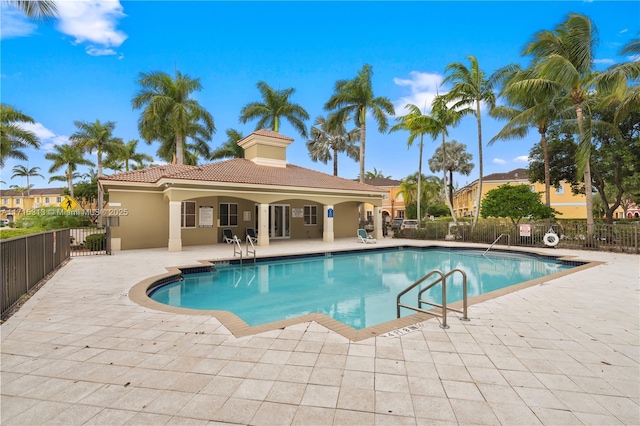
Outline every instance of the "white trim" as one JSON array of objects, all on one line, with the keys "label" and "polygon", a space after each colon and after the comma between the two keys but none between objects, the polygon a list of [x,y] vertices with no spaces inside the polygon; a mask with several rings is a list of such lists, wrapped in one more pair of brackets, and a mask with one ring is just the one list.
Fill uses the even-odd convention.
[{"label": "white trim", "polygon": [[258,165],[265,166],[282,168],[286,168],[287,162],[286,164],[286,160],[268,158],[264,157],[255,157],[249,160],[250,161],[251,161]]},{"label": "white trim", "polygon": [[568,202],[566,203],[551,203],[551,206],[582,206],[582,207],[586,206],[586,202],[581,203],[577,202]]}]

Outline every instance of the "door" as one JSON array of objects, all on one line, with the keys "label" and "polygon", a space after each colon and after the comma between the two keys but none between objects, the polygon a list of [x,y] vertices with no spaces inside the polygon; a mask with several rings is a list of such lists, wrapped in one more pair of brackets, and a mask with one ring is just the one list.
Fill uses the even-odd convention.
[{"label": "door", "polygon": [[290,205],[270,205],[269,213],[270,237],[276,239],[290,238]]}]

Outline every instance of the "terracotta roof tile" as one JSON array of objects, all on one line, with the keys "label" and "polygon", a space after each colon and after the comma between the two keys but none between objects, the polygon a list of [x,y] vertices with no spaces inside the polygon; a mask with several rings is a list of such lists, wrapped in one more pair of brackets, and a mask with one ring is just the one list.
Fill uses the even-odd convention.
[{"label": "terracotta roof tile", "polygon": [[485,176],[483,180],[498,181],[510,181],[518,179],[528,179],[528,170],[524,168],[520,168],[504,173],[496,173]]},{"label": "terracotta roof tile", "polygon": [[364,191],[373,192],[387,192],[375,187],[350,180],[289,164],[284,168],[258,165],[247,159],[233,159],[199,166],[174,165],[161,166],[140,170],[121,173],[101,178],[102,182],[129,182],[154,183],[164,178],[171,179],[247,184],[298,187],[326,189]]},{"label": "terracotta roof tile", "polygon": [[258,135],[265,136],[275,138],[291,141],[295,140],[291,138],[274,131],[267,129],[260,129],[252,133],[239,141],[237,142],[239,143],[246,139],[250,136],[256,134],[254,135]]}]

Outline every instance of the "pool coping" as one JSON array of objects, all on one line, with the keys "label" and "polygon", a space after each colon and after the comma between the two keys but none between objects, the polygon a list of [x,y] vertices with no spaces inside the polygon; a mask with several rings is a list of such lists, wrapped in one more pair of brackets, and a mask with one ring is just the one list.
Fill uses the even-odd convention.
[{"label": "pool coping", "polygon": [[[130,300],[146,308],[181,315],[201,315],[214,317],[236,337],[243,337],[284,328],[292,325],[314,321],[354,342],[381,335],[434,318],[442,319],[437,314],[417,313],[358,330],[321,313],[314,313],[255,326],[251,326],[232,312],[223,310],[202,310],[169,306],[152,300],[148,295],[150,291],[159,286],[174,281],[183,275],[185,270],[193,270],[205,272],[214,268],[216,262],[234,261],[233,257],[211,260],[199,260],[197,265],[190,265],[166,267],[167,272],[147,278],[132,287],[128,294]],[[595,261],[580,259],[576,256],[555,256],[529,249],[517,247],[506,249],[494,249],[495,252],[529,254],[547,258],[553,258],[561,261],[581,263],[572,268],[472,297],[466,301],[469,306],[545,283],[549,281],[606,263],[602,261]],[[463,246],[456,247],[404,245],[397,247],[423,249],[433,248],[449,250],[471,249],[480,250],[476,247]],[[259,259],[278,257],[283,258],[325,253],[329,252],[318,250],[288,255],[259,257]],[[393,249],[392,247],[380,248],[371,247],[366,249],[340,250],[339,253],[356,252],[371,250]],[[462,300],[447,304],[448,307],[460,310],[463,306]],[[460,318],[460,314],[449,312],[446,317]],[[437,307],[430,311],[440,311]]]}]

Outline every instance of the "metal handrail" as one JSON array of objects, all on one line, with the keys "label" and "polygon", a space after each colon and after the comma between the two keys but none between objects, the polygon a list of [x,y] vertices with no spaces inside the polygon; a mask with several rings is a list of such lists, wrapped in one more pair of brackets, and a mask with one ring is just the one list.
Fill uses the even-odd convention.
[{"label": "metal handrail", "polygon": [[[448,310],[460,313],[464,316],[460,319],[464,321],[469,321],[467,314],[467,277],[465,272],[460,269],[454,269],[445,274],[439,270],[434,270],[430,272],[398,294],[397,299],[397,317],[400,318],[400,308],[403,307],[432,315],[442,317],[442,322],[440,327],[446,329],[450,327],[447,324],[447,312]],[[463,277],[463,310],[458,310],[453,308],[447,307],[446,284],[446,278],[457,272],[461,273]],[[435,274],[441,275],[440,277],[418,292],[418,307],[408,305],[401,303],[401,297],[408,292],[423,282],[428,278]],[[442,283],[442,304],[436,304],[422,299],[422,294],[433,287],[438,283]],[[437,307],[443,309],[441,314],[428,310],[422,309],[422,303]]]},{"label": "metal handrail", "polygon": [[[253,255],[254,265],[256,262],[256,249],[252,239],[248,234],[246,237],[246,255],[249,256],[250,252],[254,254]],[[251,246],[252,250],[249,249],[249,246]]]},{"label": "metal handrail", "polygon": [[242,267],[242,254],[241,241],[238,237],[234,235],[233,239],[234,243],[233,245],[234,249],[234,258],[238,253],[240,257],[240,264]]},{"label": "metal handrail", "polygon": [[483,251],[483,255],[484,255],[499,241],[502,236],[507,236],[507,243],[510,248],[510,236],[509,234],[501,233],[494,241],[484,253]]}]

